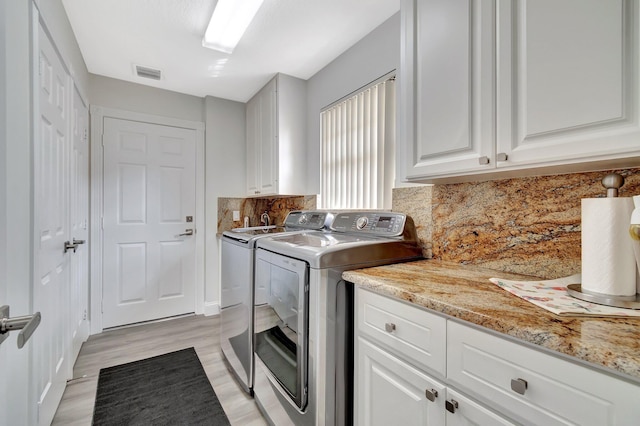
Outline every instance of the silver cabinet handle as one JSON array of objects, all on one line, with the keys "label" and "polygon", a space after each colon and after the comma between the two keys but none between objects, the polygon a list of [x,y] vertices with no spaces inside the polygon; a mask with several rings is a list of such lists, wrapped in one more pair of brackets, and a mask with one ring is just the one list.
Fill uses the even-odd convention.
[{"label": "silver cabinet handle", "polygon": [[18,348],[22,348],[29,339],[41,321],[41,315],[39,311],[31,315],[10,318],[10,311],[9,306],[5,305],[0,308],[0,343],[5,339],[8,332],[15,330],[20,330],[17,339],[17,344]]},{"label": "silver cabinet handle", "polygon": [[393,323],[385,323],[385,330],[389,333],[391,333],[396,330],[396,325]]},{"label": "silver cabinet handle", "polygon": [[426,398],[433,403],[438,396],[438,392],[434,389],[426,389],[425,392]]},{"label": "silver cabinet handle", "polygon": [[515,392],[521,395],[524,395],[528,386],[528,384],[526,380],[519,378],[515,379],[511,379],[511,389]]},{"label": "silver cabinet handle", "polygon": [[452,413],[455,413],[455,411],[458,407],[458,402],[453,399],[449,400],[448,399],[445,403],[445,406],[446,410]]},{"label": "silver cabinet handle", "polygon": [[192,236],[194,233],[193,229],[186,229],[184,233],[178,234],[178,236]]},{"label": "silver cabinet handle", "polygon": [[74,237],[73,240],[73,244],[78,245],[85,244],[86,240],[76,240]]},{"label": "silver cabinet handle", "polygon": [[77,244],[76,243],[72,243],[68,241],[65,241],[64,244],[64,249],[63,253],[67,253],[67,251],[71,250],[75,253],[77,248]]},{"label": "silver cabinet handle", "polygon": [[498,161],[507,161],[508,159],[508,155],[505,153],[498,153],[496,159]]},{"label": "silver cabinet handle", "polygon": [[490,163],[490,161],[489,157],[485,156],[483,156],[478,159],[480,165],[486,165]]}]

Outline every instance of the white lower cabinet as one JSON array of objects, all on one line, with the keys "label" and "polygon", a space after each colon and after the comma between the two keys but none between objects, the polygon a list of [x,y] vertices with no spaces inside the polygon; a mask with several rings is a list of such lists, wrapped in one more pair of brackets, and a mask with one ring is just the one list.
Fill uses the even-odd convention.
[{"label": "white lower cabinet", "polygon": [[443,317],[412,305],[359,288],[356,292],[355,375],[354,411],[356,425],[510,425],[514,424],[531,425],[629,426],[640,424],[640,385],[547,353],[543,351]]},{"label": "white lower cabinet", "polygon": [[583,426],[630,425],[640,425],[640,386],[580,365],[453,321],[447,321],[447,382],[486,403],[520,423],[530,425],[579,425]]},{"label": "white lower cabinet", "polygon": [[423,372],[398,358],[362,337],[357,337],[357,381],[356,386],[357,424],[362,425],[379,426],[398,425],[407,426],[432,425],[436,426],[444,424],[445,418],[444,400],[445,390],[444,385]]},{"label": "white lower cabinet", "polygon": [[362,337],[358,337],[357,349],[358,357],[357,362],[356,407],[356,425],[380,426],[396,425],[409,426],[463,426],[470,425],[497,426],[514,425],[512,423],[469,398],[450,388],[446,388],[444,384]]},{"label": "white lower cabinet", "polygon": [[510,425],[508,421],[458,392],[447,387],[443,380],[435,377],[444,377],[446,373],[446,318],[399,301],[359,288],[356,293],[355,392],[355,424],[364,426],[413,425]]}]

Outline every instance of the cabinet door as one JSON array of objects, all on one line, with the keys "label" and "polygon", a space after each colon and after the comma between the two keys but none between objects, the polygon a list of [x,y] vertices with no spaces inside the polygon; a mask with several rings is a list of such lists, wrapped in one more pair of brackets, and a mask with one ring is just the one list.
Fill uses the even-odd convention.
[{"label": "cabinet door", "polygon": [[251,196],[256,195],[267,195],[276,194],[278,190],[277,139],[277,86],[276,79],[273,79],[247,103],[246,116],[247,126],[246,130],[247,146],[247,194]]},{"label": "cabinet door", "polygon": [[447,400],[446,426],[468,426],[472,425],[493,426],[505,426],[514,424],[470,399],[449,388],[448,387],[446,396]]},{"label": "cabinet door", "polygon": [[247,195],[257,195],[259,190],[258,185],[259,169],[258,158],[260,146],[260,100],[257,95],[247,103],[246,110],[246,183]]},{"label": "cabinet door", "polygon": [[413,178],[453,175],[495,168],[493,156],[495,144],[494,108],[495,14],[495,1],[452,0],[405,0],[402,5],[402,24],[404,37],[401,56],[404,87],[400,127],[407,133],[400,136],[405,143],[406,174],[409,180]]},{"label": "cabinet door", "polygon": [[606,160],[640,155],[640,100],[639,37],[638,28],[640,9],[638,0],[567,0],[560,2],[553,0],[525,1],[500,1],[498,12],[498,41],[497,152],[507,154],[507,161],[498,163],[498,167],[515,167],[531,164],[567,164],[589,160]]},{"label": "cabinet door", "polygon": [[[357,425],[379,426],[397,425],[408,426],[443,425],[445,420],[444,399],[444,386],[427,375],[376,346],[362,337],[357,338],[357,374],[355,396]],[[434,396],[434,402],[427,399],[427,392]]]},{"label": "cabinet door", "polygon": [[277,140],[277,104],[276,79],[272,79],[261,92],[260,103],[260,126],[259,175],[259,188],[260,194],[276,194],[278,191],[277,178],[277,155],[278,151]]}]

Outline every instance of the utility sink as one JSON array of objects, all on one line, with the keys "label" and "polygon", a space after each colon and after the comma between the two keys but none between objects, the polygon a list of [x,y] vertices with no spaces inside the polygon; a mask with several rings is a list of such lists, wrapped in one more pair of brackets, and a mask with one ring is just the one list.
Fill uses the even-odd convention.
[{"label": "utility sink", "polygon": [[270,225],[268,226],[263,226],[247,227],[235,228],[231,229],[232,232],[236,232],[240,233],[258,230],[264,230],[273,229],[277,227],[276,225]]}]

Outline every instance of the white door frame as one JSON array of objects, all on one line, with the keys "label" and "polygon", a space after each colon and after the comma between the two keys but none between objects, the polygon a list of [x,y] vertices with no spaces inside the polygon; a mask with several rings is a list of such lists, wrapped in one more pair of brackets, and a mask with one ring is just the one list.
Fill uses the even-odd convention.
[{"label": "white door frame", "polygon": [[101,333],[103,329],[102,317],[103,271],[103,232],[102,228],[103,202],[103,154],[102,137],[105,117],[113,118],[195,130],[196,134],[196,208],[195,219],[196,257],[195,308],[196,314],[202,314],[204,310],[205,288],[204,284],[205,272],[205,207],[204,134],[205,126],[203,122],[191,121],[92,105],[90,109],[91,135],[91,170],[90,175],[91,184],[90,263],[91,267],[90,316],[91,334]]},{"label": "white door frame", "polygon": [[[32,215],[34,182],[32,174],[33,149],[35,132],[32,106],[33,96],[33,78],[29,64],[34,62],[33,39],[38,27],[38,11],[32,2],[20,2],[6,1],[0,9],[0,42],[4,44],[0,51],[0,57],[2,61],[0,111],[4,118],[0,127],[0,151],[0,181],[3,188],[0,192],[0,204],[5,203],[0,214],[0,243],[3,247],[0,252],[3,259],[0,274],[1,285],[0,304],[10,304],[11,316],[19,316],[31,314],[33,287],[33,244],[34,224]],[[17,350],[17,333],[13,331],[0,347],[0,359],[3,369],[0,379],[0,397],[0,424],[36,424],[38,414],[35,393],[35,378],[32,371],[33,359],[32,342],[28,342],[22,349]],[[36,330],[31,339],[37,339],[42,330]],[[20,192],[10,188],[22,188]]]}]

